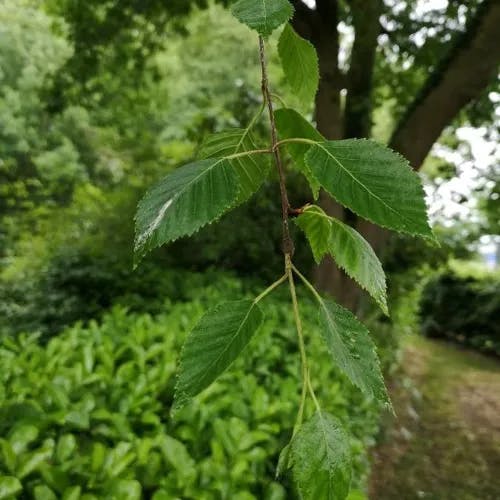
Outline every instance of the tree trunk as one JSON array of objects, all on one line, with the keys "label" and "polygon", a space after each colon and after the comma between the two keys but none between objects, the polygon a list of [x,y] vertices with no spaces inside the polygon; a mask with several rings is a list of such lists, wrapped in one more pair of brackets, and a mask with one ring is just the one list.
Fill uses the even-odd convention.
[{"label": "tree trunk", "polygon": [[[414,169],[418,170],[435,142],[463,107],[478,97],[486,88],[498,70],[500,38],[500,2],[496,0],[484,0],[466,31],[460,36],[451,51],[431,74],[393,134],[390,146],[408,158]],[[312,41],[318,51],[321,78],[319,91],[316,100],[316,119],[318,130],[329,139],[369,136],[371,127],[371,95],[373,68],[379,27],[378,22],[382,3],[378,0],[351,0],[349,3],[357,36],[353,48],[344,123],[340,94],[344,79],[338,67],[338,8],[336,0],[316,0],[316,10],[310,10],[299,0],[292,0],[297,9],[294,24],[301,35]],[[331,259],[325,259],[315,272],[316,284],[322,290],[335,296],[339,302],[353,310],[359,305],[359,294],[353,283],[335,265]],[[323,192],[319,201],[326,212],[344,221],[351,222],[379,253],[383,250],[389,236],[389,232],[361,219],[354,220],[344,209]]]}]

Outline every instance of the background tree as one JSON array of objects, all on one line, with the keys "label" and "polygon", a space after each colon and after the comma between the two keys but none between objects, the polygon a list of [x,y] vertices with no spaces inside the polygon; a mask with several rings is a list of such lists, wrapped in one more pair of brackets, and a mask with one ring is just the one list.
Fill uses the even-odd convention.
[{"label": "background tree", "polygon": [[[319,55],[321,81],[316,100],[315,120],[323,135],[331,139],[373,136],[388,140],[390,146],[408,158],[417,171],[446,127],[468,122],[476,124],[491,120],[492,107],[487,90],[496,84],[494,80],[500,59],[499,44],[500,5],[494,0],[449,1],[435,9],[426,9],[423,2],[399,2],[376,0],[317,0],[314,6],[294,0],[295,14],[293,21],[296,30],[315,45]],[[54,2],[69,23],[75,44],[75,53],[69,64],[73,75],[79,82],[90,78],[88,68],[103,60],[139,70],[146,56],[160,46],[166,21],[186,14],[191,6],[204,7],[204,1],[163,3],[152,1],[143,3],[110,1],[104,2]],[[316,272],[316,280],[319,286],[340,298],[345,305],[355,307],[358,300],[357,288],[329,259],[325,259]],[[322,193],[322,205],[330,213],[359,228],[372,244],[381,251],[387,237],[384,232],[345,211]],[[376,126],[382,111],[392,126],[388,137],[378,137]]]}]

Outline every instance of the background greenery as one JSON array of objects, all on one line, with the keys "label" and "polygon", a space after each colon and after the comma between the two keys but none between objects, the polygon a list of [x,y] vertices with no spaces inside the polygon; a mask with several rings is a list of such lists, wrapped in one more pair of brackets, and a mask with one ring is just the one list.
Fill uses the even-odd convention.
[{"label": "background greenery", "polygon": [[[147,2],[148,11],[136,16],[110,2],[0,0],[0,379],[0,498],[108,498],[279,499],[293,496],[290,480],[275,481],[274,472],[279,452],[290,436],[299,397],[299,363],[287,295],[282,293],[267,301],[265,326],[229,374],[171,420],[170,415],[176,360],[185,334],[204,310],[224,298],[249,297],[281,273],[278,187],[273,179],[247,204],[193,237],[157,251],[132,273],[133,214],[138,199],[152,182],[193,157],[206,134],[246,124],[260,104],[259,75],[255,37],[220,6],[198,2],[192,11],[185,2]],[[385,373],[390,374],[399,360],[398,342],[403,333],[416,329],[419,313],[425,333],[453,338],[499,355],[498,312],[498,276],[463,278],[447,270],[450,258],[472,259],[478,235],[498,233],[497,174],[493,168],[474,193],[480,217],[474,222],[434,220],[443,246],[439,249],[401,237],[392,240],[384,258],[389,277],[392,320],[380,318],[365,299],[361,308],[376,338]],[[356,458],[353,498],[363,498],[369,469],[369,450],[379,436],[380,410],[336,372],[318,340],[315,309],[301,290],[314,382],[327,409],[340,418],[353,434],[352,448]],[[404,60],[391,58],[392,48],[386,44],[376,69],[374,131],[377,138],[386,139],[409,91],[419,86],[438,39],[432,37],[411,69],[403,72]],[[452,163],[435,154],[423,169],[429,186],[436,190],[458,173]],[[302,104],[290,96],[276,58],[275,39],[271,39],[270,74],[274,86],[287,103],[301,109]],[[295,172],[289,174],[290,193],[296,207],[310,200],[307,187]],[[296,230],[297,266],[312,273],[312,257]],[[450,129],[440,142],[453,150],[464,149]],[[400,46],[414,26],[404,24]],[[481,107],[474,116],[490,116]],[[396,71],[388,82],[389,68]],[[471,123],[461,116],[458,124]],[[264,126],[257,133],[266,137]]]}]

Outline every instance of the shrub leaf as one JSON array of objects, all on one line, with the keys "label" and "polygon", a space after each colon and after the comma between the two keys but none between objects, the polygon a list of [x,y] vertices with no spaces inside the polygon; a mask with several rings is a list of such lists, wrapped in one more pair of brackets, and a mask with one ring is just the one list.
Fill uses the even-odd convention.
[{"label": "shrub leaf", "polygon": [[8,499],[13,497],[22,491],[22,486],[20,482],[16,477],[8,476],[0,476],[0,500]]}]

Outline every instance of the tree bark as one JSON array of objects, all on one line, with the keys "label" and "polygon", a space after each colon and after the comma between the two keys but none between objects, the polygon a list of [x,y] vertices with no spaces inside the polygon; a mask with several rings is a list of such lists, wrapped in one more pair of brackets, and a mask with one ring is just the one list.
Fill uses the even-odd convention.
[{"label": "tree bark", "polygon": [[348,82],[345,116],[345,138],[361,138],[370,136],[372,127],[372,98],[373,78],[378,36],[380,32],[379,18],[381,14],[383,5],[381,0],[351,0],[350,5],[355,33],[355,39],[353,44]]}]

